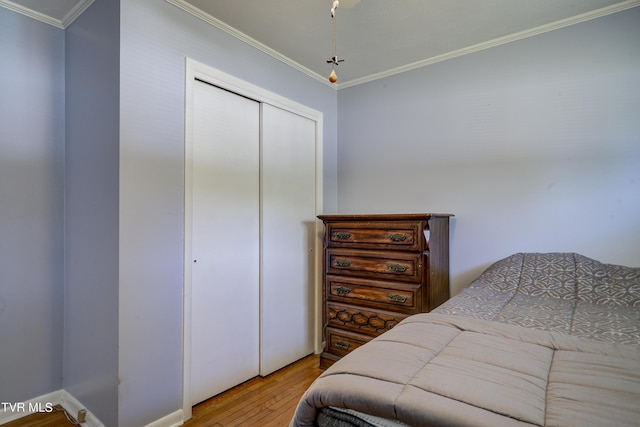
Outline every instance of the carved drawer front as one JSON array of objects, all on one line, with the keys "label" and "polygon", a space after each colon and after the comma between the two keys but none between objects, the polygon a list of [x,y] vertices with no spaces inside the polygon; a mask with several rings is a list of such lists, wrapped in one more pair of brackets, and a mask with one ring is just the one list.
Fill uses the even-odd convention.
[{"label": "carved drawer front", "polygon": [[420,289],[420,285],[397,282],[379,281],[340,276],[335,276],[327,275],[326,280],[327,300],[333,300],[350,304],[365,305],[394,311],[399,310],[405,311],[409,313],[415,313],[419,312],[418,303],[419,299],[417,295]]},{"label": "carved drawer front", "polygon": [[400,313],[396,313],[362,307],[339,304],[337,303],[327,302],[327,310],[326,317],[328,326],[346,329],[355,332],[376,336],[392,328],[409,315]]},{"label": "carved drawer front", "polygon": [[339,223],[328,223],[327,236],[327,246],[332,247],[349,247],[367,249],[386,249],[410,251],[415,251],[420,249],[421,238],[423,240],[421,222],[397,222],[392,224],[383,222],[361,222],[355,223],[349,222]]},{"label": "carved drawer front", "polygon": [[335,329],[331,328],[327,328],[327,351],[338,356],[343,356],[369,341],[372,337],[357,334],[353,334]]},{"label": "carved drawer front", "polygon": [[335,248],[327,250],[326,274],[358,276],[372,278],[408,281],[417,283],[421,281],[422,275],[422,256],[417,253],[410,253],[373,251],[340,249]]}]

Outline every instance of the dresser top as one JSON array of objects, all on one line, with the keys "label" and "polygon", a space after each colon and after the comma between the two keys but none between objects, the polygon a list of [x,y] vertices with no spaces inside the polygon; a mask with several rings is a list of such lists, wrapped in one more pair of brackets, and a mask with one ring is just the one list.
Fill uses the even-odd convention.
[{"label": "dresser top", "polygon": [[317,217],[323,221],[401,221],[424,220],[434,217],[450,217],[454,216],[453,214],[441,213],[400,213],[396,214],[342,214],[320,215]]}]

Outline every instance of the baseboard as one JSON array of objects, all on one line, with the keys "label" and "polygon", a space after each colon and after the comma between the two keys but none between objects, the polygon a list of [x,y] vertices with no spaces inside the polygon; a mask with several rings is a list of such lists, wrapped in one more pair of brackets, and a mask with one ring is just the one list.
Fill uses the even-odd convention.
[{"label": "baseboard", "polygon": [[144,427],[177,427],[183,425],[183,418],[182,410],[180,409],[147,425]]},{"label": "baseboard", "polygon": [[[23,402],[0,402],[0,425],[4,424],[38,412],[53,412],[53,406],[60,405],[72,416],[76,416],[80,409],[87,409],[77,399],[65,390],[61,389]],[[87,410],[86,422],[81,424],[84,427],[104,427],[104,425],[94,414]]]},{"label": "baseboard", "polygon": [[[84,409],[86,410],[86,407],[78,400],[75,397],[65,390],[61,390],[62,392],[62,400],[60,404],[71,416],[76,417],[79,410]],[[105,427],[103,423],[91,412],[87,410],[86,418],[86,422],[81,424],[84,427]]]},{"label": "baseboard", "polygon": [[61,403],[63,395],[63,389],[22,402],[0,402],[0,425],[10,422],[37,412],[51,412],[53,411],[52,407]]},{"label": "baseboard", "polygon": [[[0,425],[2,425],[21,418],[39,412],[52,412],[54,406],[60,405],[73,417],[77,416],[79,410],[87,408],[80,401],[63,389],[22,402],[0,402]],[[180,409],[157,420],[144,427],[177,427],[183,425],[183,411]],[[87,410],[86,421],[80,425],[83,427],[105,427],[103,423],[91,412]]]}]

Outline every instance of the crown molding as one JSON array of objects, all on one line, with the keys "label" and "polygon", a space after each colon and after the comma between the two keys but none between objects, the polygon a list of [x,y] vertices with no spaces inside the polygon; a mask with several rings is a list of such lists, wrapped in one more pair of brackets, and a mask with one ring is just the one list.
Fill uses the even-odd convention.
[{"label": "crown molding", "polygon": [[0,6],[34,19],[61,29],[65,29],[79,16],[95,1],[93,0],[81,0],[62,20],[56,19],[52,17],[33,10],[8,0],[0,0]]},{"label": "crown molding", "polygon": [[255,48],[284,63],[289,66],[331,87],[336,86],[328,82],[327,78],[318,74],[306,67],[280,53],[223,22],[195,7],[183,0],[165,0],[169,3],[198,18],[220,29]]},{"label": "crown molding", "polygon": [[464,48],[395,68],[386,71],[355,79],[342,83],[339,88],[342,89],[398,74],[444,61],[466,55],[526,38],[531,37],[591,20],[640,6],[640,0],[628,0],[615,5],[603,8],[541,26]]},{"label": "crown molding", "polygon": [[[165,0],[169,3],[202,20],[218,28],[257,49],[314,79],[337,90],[357,85],[398,74],[490,48],[559,29],[640,6],[640,0],[629,0],[607,7],[506,36],[447,53],[381,72],[337,84],[332,84],[323,76],[298,63],[210,15],[205,13],[183,0]],[[92,4],[95,0],[81,0],[63,19],[59,20],[17,4],[9,0],[0,0],[0,6],[61,29],[65,29]]]},{"label": "crown molding", "polygon": [[559,29],[640,6],[640,0],[630,0],[541,26],[450,52],[432,57],[406,65],[337,84],[330,84],[325,77],[318,74],[274,50],[230,26],[182,0],[165,0],[168,2],[243,41],[294,68],[319,81],[338,90],[383,78],[476,52]]},{"label": "crown molding", "polygon": [[62,19],[62,23],[65,29],[77,18],[96,0],[82,0]]},{"label": "crown molding", "polygon": [[65,28],[60,20],[55,19],[49,16],[17,4],[12,2],[8,0],[0,0],[0,6],[29,17],[53,26],[61,29]]}]

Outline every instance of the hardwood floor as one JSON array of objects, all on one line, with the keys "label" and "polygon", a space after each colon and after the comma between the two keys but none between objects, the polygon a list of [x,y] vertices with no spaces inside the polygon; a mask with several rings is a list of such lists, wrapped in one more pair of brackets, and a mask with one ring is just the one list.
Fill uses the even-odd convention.
[{"label": "hardwood floor", "polygon": [[49,413],[38,413],[24,417],[2,425],[2,427],[68,427],[74,425],[66,416],[62,408],[56,405],[53,412]]},{"label": "hardwood floor", "polygon": [[197,405],[193,409],[193,417],[184,424],[187,427],[227,427],[244,426],[277,427],[288,426],[300,398],[304,392],[317,377],[323,372],[319,367],[319,355],[311,355],[264,378],[257,377]]},{"label": "hardwood floor", "polygon": [[[203,402],[193,407],[193,417],[183,424],[187,427],[286,427],[291,419],[300,398],[309,385],[323,372],[319,367],[319,355],[311,355],[266,377],[257,377]],[[50,413],[34,414],[3,425],[2,427],[68,427],[74,425],[66,419],[63,411]]]}]

